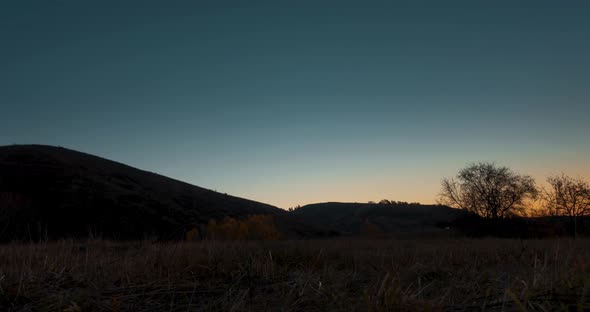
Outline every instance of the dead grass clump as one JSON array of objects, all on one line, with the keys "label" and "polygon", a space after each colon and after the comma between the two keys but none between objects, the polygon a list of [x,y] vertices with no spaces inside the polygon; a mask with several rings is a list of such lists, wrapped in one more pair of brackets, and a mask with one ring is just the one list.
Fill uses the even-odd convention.
[{"label": "dead grass clump", "polygon": [[208,241],[169,243],[155,243],[149,242],[123,243],[104,241],[64,241],[35,244],[8,244],[0,247],[0,311],[263,311],[268,310],[291,311],[471,311],[475,310],[522,311],[589,310],[590,266],[590,240],[534,240],[526,241],[490,239],[407,240],[239,241]]}]

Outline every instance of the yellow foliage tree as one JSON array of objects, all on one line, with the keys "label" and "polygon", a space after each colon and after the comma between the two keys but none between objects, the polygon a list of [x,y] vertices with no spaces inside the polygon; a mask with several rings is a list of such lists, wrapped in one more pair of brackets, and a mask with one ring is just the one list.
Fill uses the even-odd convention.
[{"label": "yellow foliage tree", "polygon": [[217,239],[216,235],[218,230],[217,222],[213,219],[210,219],[207,226],[207,238],[210,239]]},{"label": "yellow foliage tree", "polygon": [[279,237],[279,232],[276,227],[274,221],[273,217],[269,215],[251,215],[244,221],[246,225],[249,230],[249,239],[272,240],[277,240]]},{"label": "yellow foliage tree", "polygon": [[237,233],[238,239],[245,239],[249,237],[249,233],[250,231],[247,224],[243,221],[242,220],[239,224]]},{"label": "yellow foliage tree", "polygon": [[191,230],[187,231],[185,236],[185,240],[190,242],[198,240],[199,236],[199,230],[195,227],[194,226]]},{"label": "yellow foliage tree", "polygon": [[218,223],[214,220],[210,221],[207,228],[207,236],[209,239],[232,240],[245,240],[249,239],[260,240],[275,240],[280,237],[279,232],[275,225],[273,217],[269,215],[250,215],[244,220],[239,221],[228,216]]},{"label": "yellow foliage tree", "polygon": [[361,233],[362,235],[373,236],[377,235],[383,232],[381,228],[376,224],[372,223],[367,219],[365,219],[363,223],[361,225]]}]

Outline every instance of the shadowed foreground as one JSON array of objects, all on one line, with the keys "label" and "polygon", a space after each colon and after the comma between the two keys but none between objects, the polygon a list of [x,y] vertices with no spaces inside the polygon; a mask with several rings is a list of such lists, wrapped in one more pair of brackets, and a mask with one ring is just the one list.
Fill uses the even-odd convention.
[{"label": "shadowed foreground", "polygon": [[590,240],[546,240],[542,241],[445,239],[441,240],[392,240],[235,242],[153,243],[148,242],[120,243],[101,241],[79,242],[66,241],[36,244],[11,244],[0,247],[0,310],[15,311],[260,311],[264,310],[293,311],[490,310],[546,311],[590,309],[588,291],[590,280]]}]

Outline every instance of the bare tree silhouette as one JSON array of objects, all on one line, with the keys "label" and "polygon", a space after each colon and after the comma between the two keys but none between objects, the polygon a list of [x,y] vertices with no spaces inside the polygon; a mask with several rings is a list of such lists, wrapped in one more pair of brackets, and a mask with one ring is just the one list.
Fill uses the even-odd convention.
[{"label": "bare tree silhouette", "polygon": [[482,162],[473,164],[461,170],[455,178],[444,178],[442,182],[442,189],[439,199],[440,204],[467,210],[485,218],[500,219],[524,213],[526,200],[537,198],[538,191],[534,181],[530,176],[517,174],[507,167],[501,167],[491,163]]},{"label": "bare tree silhouette", "polygon": [[546,179],[550,189],[543,190],[543,197],[545,201],[544,210],[547,215],[556,216],[567,216],[571,224],[573,235],[577,236],[581,223],[582,217],[590,214],[590,185],[583,178],[573,178],[561,173],[561,176],[553,176]]}]

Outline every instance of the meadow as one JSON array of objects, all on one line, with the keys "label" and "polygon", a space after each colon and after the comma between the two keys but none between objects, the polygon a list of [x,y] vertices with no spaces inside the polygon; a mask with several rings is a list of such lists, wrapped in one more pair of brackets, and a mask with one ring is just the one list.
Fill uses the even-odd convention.
[{"label": "meadow", "polygon": [[539,240],[443,238],[437,239],[341,239],[330,240],[151,242],[74,241],[70,240],[36,243],[13,243],[0,246],[0,311],[335,311],[590,311],[590,239],[557,239]]}]

